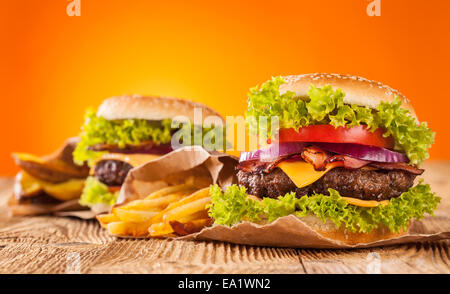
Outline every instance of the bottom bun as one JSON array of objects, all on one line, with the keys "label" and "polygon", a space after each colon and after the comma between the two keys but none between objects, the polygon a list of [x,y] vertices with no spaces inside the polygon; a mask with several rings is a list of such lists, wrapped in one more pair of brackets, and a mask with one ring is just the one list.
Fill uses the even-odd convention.
[{"label": "bottom bun", "polygon": [[321,219],[313,215],[308,215],[310,216],[302,217],[299,219],[308,225],[319,234],[326,238],[332,239],[343,242],[348,245],[353,245],[363,243],[369,243],[378,241],[388,239],[399,237],[408,233],[409,227],[404,231],[400,233],[396,233],[392,232],[389,228],[383,225],[373,230],[369,233],[364,233],[352,232],[342,227],[338,228],[332,221],[328,220],[324,223]]},{"label": "bottom bun", "polygon": [[8,204],[10,211],[13,216],[23,216],[40,215],[49,214],[60,211],[65,211],[85,209],[78,203],[78,199],[71,200],[56,204],[22,204],[18,202],[14,195],[9,198]]}]

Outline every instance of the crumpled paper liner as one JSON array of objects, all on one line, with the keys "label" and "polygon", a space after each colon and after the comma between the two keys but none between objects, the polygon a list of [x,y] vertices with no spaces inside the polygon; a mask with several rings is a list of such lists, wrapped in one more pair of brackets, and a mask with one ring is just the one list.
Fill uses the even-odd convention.
[{"label": "crumpled paper liner", "polygon": [[[74,199],[55,204],[22,204],[18,202],[13,192],[9,199],[8,204],[10,213],[14,216],[26,216],[48,214],[52,214],[60,216],[73,216],[85,219],[90,219],[95,217],[95,213],[89,211],[87,207],[81,206],[78,202],[79,199]],[[79,137],[73,137],[66,140],[64,144],[52,154],[42,157],[43,160],[51,162],[56,162],[56,161],[64,163],[70,168],[76,169],[80,169],[80,173],[83,173],[84,169],[87,177],[88,170],[86,166],[82,167],[77,166],[74,164],[72,154],[79,141]]]},{"label": "crumpled paper liner", "polygon": [[76,199],[78,206],[79,207],[75,206],[64,210],[60,209],[52,213],[56,216],[67,217],[74,217],[87,220],[92,219],[94,219],[98,212],[89,209],[78,204],[78,199]]},{"label": "crumpled paper liner", "polygon": [[186,240],[211,240],[228,242],[238,244],[278,247],[305,248],[364,248],[415,242],[434,241],[450,238],[450,230],[438,232],[431,232],[424,228],[420,221],[416,221],[411,225],[408,233],[397,237],[374,242],[360,243],[350,245],[340,241],[323,236],[299,218],[293,215],[289,215],[280,218],[269,224],[263,225],[247,222],[240,223],[231,227],[216,225],[202,230],[201,232],[178,238]]},{"label": "crumpled paper liner", "polygon": [[191,176],[199,178],[210,177],[211,183],[218,184],[222,187],[226,187],[237,182],[235,167],[237,164],[237,158],[227,154],[216,152],[209,152],[201,147],[197,146],[181,148],[171,152],[162,157],[147,163],[131,170],[128,174],[121,189],[116,205],[120,205],[133,200],[144,198],[153,192],[167,186],[167,182],[172,182],[177,183],[183,182],[186,177]]},{"label": "crumpled paper liner", "polygon": [[[411,224],[408,232],[393,237],[389,231],[383,236],[390,236],[390,238],[374,242],[363,242],[351,244],[338,239],[332,238],[333,233],[326,233],[315,230],[305,218],[299,218],[294,215],[282,217],[271,223],[263,225],[247,222],[243,222],[230,227],[219,225],[214,225],[194,234],[172,238],[182,240],[198,240],[221,241],[239,244],[278,247],[307,248],[362,248],[413,242],[434,241],[450,238],[450,219],[446,214],[434,217],[428,217],[421,221],[416,221]],[[131,170],[124,183],[119,198],[118,203],[122,204],[135,199],[143,198],[161,187],[161,179],[167,178],[174,174],[191,175],[197,173],[199,167],[204,167],[216,182],[224,189],[229,185],[237,183],[235,167],[237,163],[236,158],[225,154],[211,154],[200,147],[189,147],[177,150],[161,158]]]},{"label": "crumpled paper liner", "polygon": [[72,154],[74,151],[79,141],[79,137],[72,137],[65,141],[64,145],[50,155],[42,156],[32,156],[39,158],[39,162],[34,160],[36,159],[24,158],[21,156],[30,154],[17,153],[13,153],[13,157],[15,162],[21,169],[37,179],[49,182],[63,182],[72,179],[82,179],[87,177],[89,172],[89,167],[85,164],[81,166],[74,163]]},{"label": "crumpled paper liner", "polygon": [[[217,183],[222,186],[225,187],[237,182],[235,171],[235,167],[237,163],[237,158],[222,153],[216,152],[211,153],[200,147],[199,146],[181,148],[171,152],[155,160],[130,170],[124,182],[117,200],[115,206],[119,206],[130,201],[138,199],[143,199],[151,193],[166,186],[168,181],[176,181],[183,182],[186,177],[193,175],[199,177],[210,177],[213,184]],[[63,211],[60,210],[53,213],[58,216],[68,216],[77,217],[83,219],[91,219],[101,212],[107,212],[104,210],[93,210],[66,209]],[[79,205],[78,208],[83,208]]]},{"label": "crumpled paper liner", "polygon": [[10,216],[28,216],[48,214],[53,214],[59,216],[74,216],[85,219],[89,219],[95,216],[88,210],[82,210],[87,209],[78,203],[78,199],[75,199],[56,204],[39,205],[31,204],[21,204],[16,201],[14,194],[12,194],[8,202]]}]

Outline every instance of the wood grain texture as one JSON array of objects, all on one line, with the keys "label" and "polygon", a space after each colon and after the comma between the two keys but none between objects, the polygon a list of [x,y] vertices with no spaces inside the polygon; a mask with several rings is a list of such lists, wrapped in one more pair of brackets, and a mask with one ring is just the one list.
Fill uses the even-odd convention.
[{"label": "wood grain texture", "polygon": [[[90,273],[450,273],[450,241],[419,244],[409,244],[378,248],[350,250],[330,250],[274,248],[226,244],[219,242],[200,242],[169,240],[116,239],[107,235],[95,221],[86,221],[73,218],[53,217],[47,216],[10,218],[7,213],[6,201],[12,191],[12,179],[0,178],[0,273],[62,273],[71,272]],[[450,225],[448,221],[450,210],[450,162],[430,162],[425,166],[426,172],[423,177],[443,199],[435,218],[424,218],[423,225],[437,230]]]}]

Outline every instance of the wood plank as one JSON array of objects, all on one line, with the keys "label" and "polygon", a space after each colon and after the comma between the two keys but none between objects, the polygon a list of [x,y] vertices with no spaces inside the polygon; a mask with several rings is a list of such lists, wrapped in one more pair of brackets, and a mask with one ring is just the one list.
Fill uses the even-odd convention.
[{"label": "wood plank", "polygon": [[[420,244],[409,244],[378,248],[350,250],[328,250],[273,248],[229,244],[218,242],[190,242],[175,240],[153,240],[118,239],[110,237],[95,221],[86,221],[73,218],[51,217],[47,216],[7,218],[6,200],[12,191],[12,179],[0,178],[0,273],[60,273],[71,272],[92,273],[368,273],[450,273],[450,241]],[[429,228],[439,229],[450,225],[447,220],[450,210],[450,162],[431,162],[424,166],[427,170],[423,177],[443,199],[434,219],[426,218],[422,223]]]},{"label": "wood plank", "polygon": [[450,273],[449,245],[450,241],[441,241],[441,242],[418,244],[409,244],[379,248],[348,250],[299,250],[299,255],[307,273],[418,273]]},{"label": "wood plank", "polygon": [[[228,272],[239,273],[303,273],[303,268],[299,263],[295,249],[285,249],[263,248],[226,244],[218,242],[199,242],[170,240],[121,240],[114,243],[102,257],[102,261],[92,267],[91,273],[124,273],[128,272],[139,273],[224,273]],[[126,256],[117,252],[120,250],[127,251]]]}]

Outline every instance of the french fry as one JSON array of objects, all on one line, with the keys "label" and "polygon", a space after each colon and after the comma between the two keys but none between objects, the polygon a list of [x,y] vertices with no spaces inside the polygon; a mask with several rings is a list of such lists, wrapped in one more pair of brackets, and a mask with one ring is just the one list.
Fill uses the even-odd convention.
[{"label": "french fry", "polygon": [[180,185],[170,186],[159,190],[152,193],[145,198],[146,200],[158,198],[164,196],[171,194],[177,193],[185,191],[193,190],[195,188],[194,185],[190,184],[182,184]]},{"label": "french fry", "polygon": [[120,220],[115,214],[109,213],[111,214],[105,214],[97,215],[96,218],[100,223],[102,227],[106,228],[108,223],[120,221]]},{"label": "french fry", "polygon": [[191,221],[192,224],[197,227],[202,227],[207,226],[212,224],[213,220],[212,218],[202,218],[204,219],[199,219]]},{"label": "french fry", "polygon": [[165,215],[164,213],[163,220],[165,221],[178,220],[185,217],[200,211],[205,210],[206,210],[206,205],[210,204],[211,202],[211,198],[209,197],[205,197],[194,201],[177,207],[169,210]]},{"label": "french fry", "polygon": [[134,210],[129,210],[118,207],[113,209],[113,213],[122,221],[124,221],[136,223],[140,223],[148,221],[148,220],[159,213],[159,211],[154,211],[148,210],[150,211]]},{"label": "french fry", "polygon": [[156,208],[160,208],[162,209],[166,207],[171,203],[175,202],[181,198],[182,197],[176,194],[170,194],[170,195],[157,198],[153,199],[135,200],[128,203],[122,206],[120,206],[120,208],[128,210],[153,210]]},{"label": "french fry", "polygon": [[170,221],[169,223],[176,234],[183,236],[201,231],[204,227],[208,226],[212,223],[212,219],[210,218],[202,218],[204,219],[199,219],[191,221],[186,223],[182,223],[177,221]]},{"label": "french fry", "polygon": [[185,183],[185,184],[189,184],[193,185],[195,181],[195,177],[194,176],[190,176],[186,178]]},{"label": "french fry", "polygon": [[108,224],[107,227],[109,234],[116,236],[125,236],[140,237],[147,236],[149,235],[148,230],[148,226],[150,226],[146,223],[132,223],[123,221],[119,221],[117,222],[113,222]]},{"label": "french fry", "polygon": [[209,188],[204,188],[199,190],[198,190],[191,194],[181,199],[180,201],[172,203],[167,207],[168,210],[173,209],[180,206],[194,201],[200,199],[204,198],[209,196]]},{"label": "french fry", "polygon": [[155,223],[160,222],[163,220],[163,216],[169,211],[178,207],[194,201],[200,199],[204,198],[209,196],[209,188],[205,188],[200,190],[199,190],[188,196],[176,202],[170,204],[163,210],[152,218],[151,221]]},{"label": "french fry", "polygon": [[208,212],[207,210],[204,210],[197,212],[193,214],[187,216],[179,219],[179,222],[183,223],[187,223],[196,220],[209,218]]},{"label": "french fry", "polygon": [[167,235],[173,233],[174,231],[171,225],[170,224],[161,222],[162,223],[155,223],[151,225],[148,229],[148,234],[149,232],[150,236],[154,237]]},{"label": "french fry", "polygon": [[144,199],[132,201],[122,206],[113,208],[111,213],[107,214],[98,215],[97,219],[103,227],[107,229],[110,235],[139,237],[144,236],[159,237],[163,237],[179,235],[185,235],[200,231],[204,227],[210,224],[212,220],[208,215],[206,207],[211,201],[209,194],[209,187],[198,190],[194,183],[193,178],[189,177],[184,184],[163,188],[149,195]]}]

